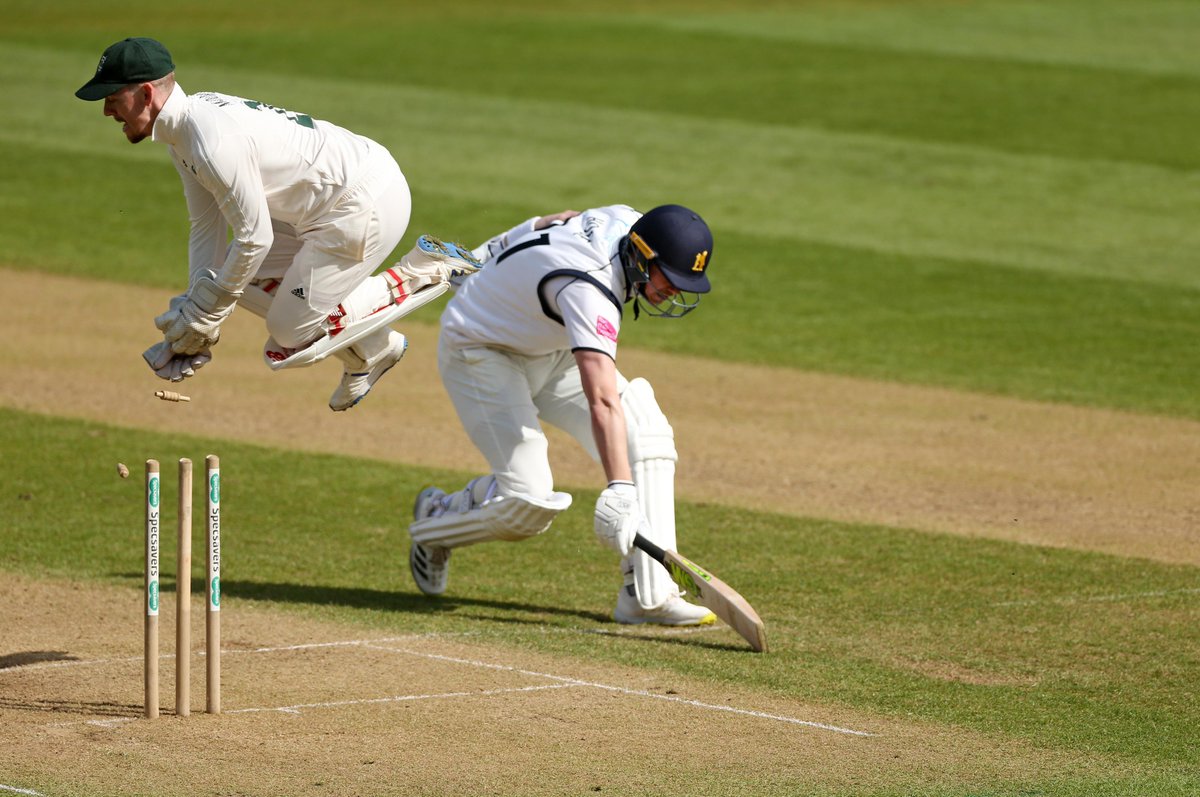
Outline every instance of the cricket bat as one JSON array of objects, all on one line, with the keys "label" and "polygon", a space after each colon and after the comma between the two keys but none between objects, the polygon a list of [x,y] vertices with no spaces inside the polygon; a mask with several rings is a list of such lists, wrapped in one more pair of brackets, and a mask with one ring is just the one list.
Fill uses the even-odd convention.
[{"label": "cricket bat", "polygon": [[767,652],[767,647],[764,624],[754,609],[739,593],[703,568],[676,552],[659,547],[638,533],[634,541],[634,545],[664,566],[679,587],[697,596],[698,600],[743,637],[756,652]]}]

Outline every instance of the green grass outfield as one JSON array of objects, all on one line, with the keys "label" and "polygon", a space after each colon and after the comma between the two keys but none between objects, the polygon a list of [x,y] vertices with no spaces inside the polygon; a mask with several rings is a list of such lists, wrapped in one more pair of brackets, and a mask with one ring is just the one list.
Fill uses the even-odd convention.
[{"label": "green grass outfield", "polygon": [[[521,545],[493,545],[466,551],[455,559],[455,593],[431,602],[413,589],[395,532],[403,511],[383,501],[332,500],[330,471],[356,495],[411,495],[431,478],[457,479],[463,475],[334,457],[286,453],[219,440],[186,439],[0,411],[0,438],[5,450],[37,451],[36,459],[5,458],[0,466],[6,533],[0,568],[52,576],[73,576],[141,587],[140,526],[142,451],[160,452],[165,481],[173,484],[175,459],[218,448],[222,451],[222,526],[245,534],[226,535],[223,592],[230,602],[262,601],[395,633],[462,632],[520,647],[700,678],[905,720],[939,722],[1029,742],[1048,751],[1071,751],[1113,779],[1070,777],[1029,784],[998,784],[993,794],[1190,794],[1200,783],[1196,770],[1200,628],[1195,621],[1196,570],[1098,555],[701,505],[681,505],[679,520],[689,528],[688,552],[700,562],[721,562],[720,575],[752,599],[769,624],[771,654],[754,655],[733,635],[682,643],[586,633],[608,628],[615,577],[610,556],[592,541],[589,512],[566,512],[549,533]],[[919,671],[925,661],[958,666],[978,683],[930,678]],[[173,589],[173,545],[167,545],[161,567],[166,591]],[[162,528],[174,527],[173,499],[164,502]],[[128,462],[134,472],[127,481],[115,477],[115,461]],[[729,528],[739,528],[738,556],[729,556]],[[576,493],[580,505],[594,503],[596,493]],[[293,495],[281,512],[280,485]],[[203,506],[199,486],[192,504]]]},{"label": "green grass outfield", "polygon": [[[411,238],[424,229],[474,242],[534,213],[622,201],[641,207],[675,200],[701,209],[716,231],[713,298],[686,326],[629,329],[627,342],[720,358],[1199,418],[1200,376],[1194,342],[1200,336],[1199,193],[1200,61],[1187,33],[1200,30],[1200,7],[1184,2],[1072,2],[886,3],[749,4],[735,14],[714,3],[617,4],[604,13],[578,3],[439,4],[439,11],[357,0],[327,11],[318,3],[205,3],[166,12],[144,3],[136,30],[169,41],[185,89],[215,88],[310,112],[372,136],[392,148],[415,189]],[[106,43],[134,31],[92,3],[17,3],[0,34],[0,75],[11,95],[0,133],[1,250],[7,264],[168,287],[178,286],[185,231],[178,180],[159,145],[129,146],[98,106],[72,98]]]},{"label": "green grass outfield", "polygon": [[[532,214],[600,204],[682,202],[702,212],[716,231],[712,296],[683,324],[627,324],[623,346],[1200,420],[1200,4],[1178,0],[1047,0],[780,2],[395,2],[288,0],[108,4],[4,0],[0,68],[7,99],[0,135],[0,266],[175,290],[183,283],[187,217],[177,178],[159,144],[129,145],[98,105],[74,99],[104,46],[126,35],[155,35],[171,47],[184,89],[234,92],[340,123],[390,147],[414,186],[414,215],[404,247],[424,230],[474,243]],[[566,514],[550,534],[521,546],[486,546],[456,560],[455,579],[472,587],[429,610],[396,560],[394,510],[379,502],[308,506],[283,518],[269,500],[273,485],[321,486],[331,459],[249,447],[232,440],[191,441],[0,411],[0,569],[128,584],[140,581],[128,520],[141,490],[96,471],[156,450],[165,460],[213,447],[238,465],[227,477],[229,523],[256,530],[238,543],[227,593],[380,628],[470,630],[520,646],[737,684],[900,718],[948,723],[1099,761],[1107,777],[1062,776],[968,792],[949,783],[936,795],[1186,795],[1200,793],[1200,639],[1196,568],[686,504],[689,551],[750,597],[769,620],[775,653],[759,658],[727,644],[670,644],[545,631],[545,627],[605,626],[612,564],[591,538],[586,511]],[[444,473],[343,458],[335,465],[361,495],[406,495]],[[910,665],[951,661],[988,685],[928,679]],[[507,574],[518,567],[538,592],[522,592]],[[733,557],[725,529],[745,529]]]}]

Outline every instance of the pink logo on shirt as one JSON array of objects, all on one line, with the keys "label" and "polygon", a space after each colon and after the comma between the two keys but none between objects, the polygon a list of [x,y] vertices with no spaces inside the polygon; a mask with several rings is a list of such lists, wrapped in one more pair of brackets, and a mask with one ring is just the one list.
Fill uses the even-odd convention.
[{"label": "pink logo on shirt", "polygon": [[597,317],[596,330],[597,334],[614,342],[617,342],[618,334],[616,329],[605,317]]}]

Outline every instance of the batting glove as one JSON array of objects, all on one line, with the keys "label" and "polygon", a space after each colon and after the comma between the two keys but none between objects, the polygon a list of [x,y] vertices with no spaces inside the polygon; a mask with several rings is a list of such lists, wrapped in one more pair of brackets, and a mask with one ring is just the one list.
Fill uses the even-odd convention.
[{"label": "batting glove", "polygon": [[635,486],[632,482],[614,481],[602,492],[597,500],[594,517],[594,531],[600,542],[623,556],[628,555],[633,548],[635,535],[640,531],[648,531],[648,524],[639,506]]}]

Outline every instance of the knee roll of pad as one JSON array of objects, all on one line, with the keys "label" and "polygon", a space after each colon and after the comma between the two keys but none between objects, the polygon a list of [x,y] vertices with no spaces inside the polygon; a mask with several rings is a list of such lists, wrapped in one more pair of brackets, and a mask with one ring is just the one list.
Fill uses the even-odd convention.
[{"label": "knee roll of pad", "polygon": [[535,499],[530,496],[501,496],[493,499],[488,507],[495,507],[493,518],[494,532],[497,538],[510,541],[518,541],[542,534],[548,530],[555,516],[570,506],[572,499],[568,493],[555,492],[546,500]]},{"label": "knee roll of pad", "polygon": [[[541,499],[526,495],[495,495],[478,505],[469,499],[459,502],[456,494],[444,513],[412,523],[410,529],[412,539],[419,544],[453,548],[494,540],[519,541],[541,534],[547,530],[556,516],[570,506],[572,499],[568,493],[554,492],[547,498]],[[463,493],[473,492],[474,482]]]}]

